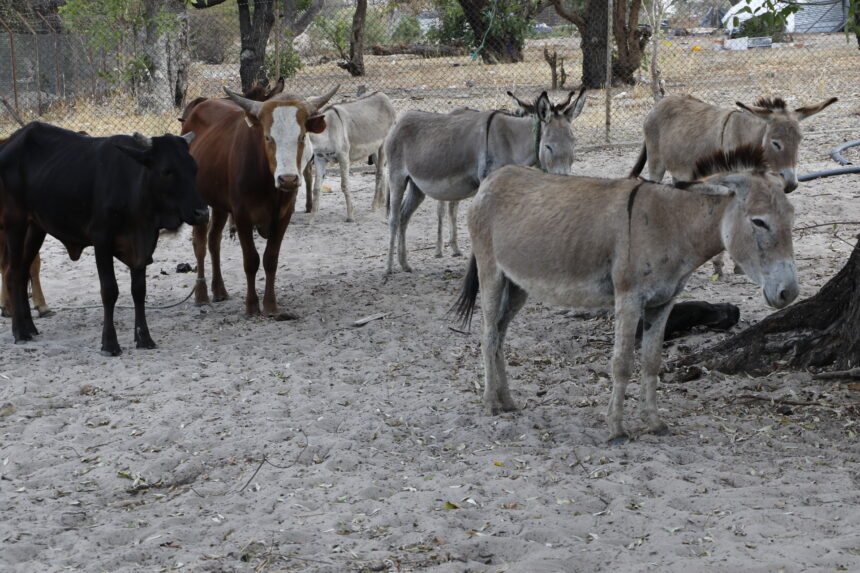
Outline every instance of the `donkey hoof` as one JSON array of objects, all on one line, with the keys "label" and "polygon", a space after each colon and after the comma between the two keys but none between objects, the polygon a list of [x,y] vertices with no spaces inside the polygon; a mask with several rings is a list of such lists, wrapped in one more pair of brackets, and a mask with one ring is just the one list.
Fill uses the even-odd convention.
[{"label": "donkey hoof", "polygon": [[461,257],[463,256],[461,252],[459,251],[457,251],[452,253],[452,257]]},{"label": "donkey hoof", "polygon": [[651,430],[651,433],[656,436],[660,436],[662,437],[669,436],[671,433],[668,427],[664,424],[661,427],[657,429]]},{"label": "donkey hoof", "polygon": [[41,310],[37,309],[39,318],[45,318],[50,317],[55,315],[57,313],[54,311],[49,309]]},{"label": "donkey hoof", "polygon": [[356,220],[352,217],[347,217],[345,220],[345,222],[350,223],[354,223],[355,221]]}]

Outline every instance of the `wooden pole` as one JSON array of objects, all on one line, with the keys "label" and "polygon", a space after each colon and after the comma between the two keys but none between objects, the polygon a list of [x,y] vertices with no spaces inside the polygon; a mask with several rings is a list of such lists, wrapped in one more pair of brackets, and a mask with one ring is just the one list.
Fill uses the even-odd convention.
[{"label": "wooden pole", "polygon": [[605,142],[610,144],[611,114],[611,97],[612,75],[612,51],[613,41],[612,34],[613,12],[613,0],[607,0],[607,26],[606,33],[607,37],[606,52],[606,66],[605,91]]}]

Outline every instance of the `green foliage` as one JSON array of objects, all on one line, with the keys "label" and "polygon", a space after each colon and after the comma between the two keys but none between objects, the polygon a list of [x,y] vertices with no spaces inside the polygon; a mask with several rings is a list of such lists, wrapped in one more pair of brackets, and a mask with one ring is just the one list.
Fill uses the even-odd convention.
[{"label": "green foliage", "polygon": [[398,43],[410,44],[418,41],[422,38],[422,33],[419,21],[414,15],[403,15],[399,21],[392,35],[393,42]]},{"label": "green foliage", "polygon": [[71,30],[81,36],[90,48],[111,51],[117,50],[126,34],[133,33],[145,25],[143,5],[139,0],[68,0],[65,4],[59,7],[58,11],[66,26]]},{"label": "green foliage", "polygon": [[347,59],[349,52],[349,38],[351,31],[351,18],[346,18],[326,16],[321,16],[316,17],[313,23],[313,27],[319,30],[326,44],[337,52],[338,56],[343,59]]},{"label": "green foliage", "polygon": [[[309,30],[312,37],[318,34],[322,36],[325,47],[336,52],[341,59],[348,59],[353,16],[354,18],[355,8],[343,8],[336,11],[317,16]],[[368,6],[365,19],[364,42],[365,46],[371,46],[375,44],[387,44],[392,40],[388,32],[388,16],[384,8],[376,6]]]},{"label": "green foliage", "polygon": [[735,37],[760,37],[771,36],[774,42],[782,42],[785,38],[785,23],[776,18],[768,17],[773,15],[771,13],[754,16],[742,22],[739,27],[733,35]]},{"label": "green foliage", "polygon": [[303,67],[300,58],[299,54],[292,46],[292,44],[288,44],[286,49],[281,51],[280,58],[280,69],[276,69],[276,58],[274,53],[266,53],[264,65],[266,76],[270,78],[274,78],[283,77],[288,78],[292,77]]},{"label": "green foliage", "polygon": [[457,0],[436,0],[435,4],[439,12],[439,23],[428,30],[427,39],[434,43],[444,45],[473,45],[475,39],[461,6]]}]

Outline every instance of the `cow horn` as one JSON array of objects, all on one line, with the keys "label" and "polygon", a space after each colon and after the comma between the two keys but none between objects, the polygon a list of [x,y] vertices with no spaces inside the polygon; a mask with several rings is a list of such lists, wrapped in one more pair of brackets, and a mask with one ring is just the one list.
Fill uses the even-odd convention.
[{"label": "cow horn", "polygon": [[315,97],[311,97],[307,99],[308,104],[312,107],[312,113],[315,113],[331,99],[338,90],[340,88],[340,84],[338,84],[328,92],[324,95]]},{"label": "cow horn", "polygon": [[132,136],[135,142],[147,149],[150,149],[152,146],[152,140],[148,137],[138,132],[134,132]]},{"label": "cow horn", "polygon": [[188,145],[189,143],[189,146],[194,139],[195,139],[196,135],[193,131],[187,133],[182,135],[181,137],[185,139]]},{"label": "cow horn", "polygon": [[249,114],[257,118],[262,109],[262,103],[248,99],[232,91],[225,86],[223,89],[227,96]]}]

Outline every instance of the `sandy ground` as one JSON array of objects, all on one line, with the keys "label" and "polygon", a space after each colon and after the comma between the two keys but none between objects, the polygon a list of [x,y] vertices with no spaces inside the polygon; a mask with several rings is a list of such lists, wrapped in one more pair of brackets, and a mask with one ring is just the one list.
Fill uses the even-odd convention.
[{"label": "sandy ground", "polygon": [[[193,261],[188,229],[162,238],[149,271],[149,324],[158,350],[134,350],[131,309],[118,310],[117,328],[125,353],[116,359],[99,355],[101,309],[92,250],[73,264],[53,239],[43,249],[45,292],[57,315],[36,321],[42,335],[34,342],[14,346],[6,318],[0,337],[0,571],[250,571],[616,572],[621,571],[860,571],[860,531],[857,426],[860,385],[817,381],[804,373],[775,373],[763,379],[710,373],[694,382],[661,384],[659,403],[672,432],[667,438],[642,435],[627,445],[609,447],[603,415],[609,394],[612,319],[576,320],[564,310],[531,301],[516,319],[508,337],[508,370],[520,413],[495,417],[482,414],[478,391],[482,380],[476,324],[468,336],[452,331],[445,313],[457,294],[465,260],[433,257],[436,209],[428,203],[419,210],[408,234],[414,274],[400,272],[383,282],[387,229],[381,213],[371,213],[372,176],[355,176],[358,223],[348,225],[340,192],[324,192],[320,219],[313,225],[305,213],[295,215],[282,250],[277,290],[281,304],[302,317],[292,323],[242,317],[244,285],[238,241],[225,241],[223,256],[229,301],[198,309],[189,301],[161,311],[153,307],[181,301],[193,287],[193,275],[175,273],[176,264]],[[858,228],[843,226],[807,229],[794,235],[803,297],[810,295],[845,262]],[[819,180],[794,193],[798,226],[857,219],[860,177]],[[683,297],[735,303],[742,308],[742,328],[768,313],[757,288],[740,275],[712,282],[709,267],[697,271]],[[624,174],[636,157],[633,149],[583,152],[574,171],[586,174]],[[801,172],[835,167],[825,153],[843,134],[807,138]],[[722,333],[701,333],[666,344],[670,358],[719,339]],[[642,429],[634,415],[639,385],[631,384],[627,403],[634,432]],[[121,304],[130,305],[127,273],[120,268]],[[386,316],[357,329],[351,322],[378,312]],[[771,403],[762,396],[819,404],[806,406]],[[468,236],[461,223],[461,244],[468,253]]]}]

